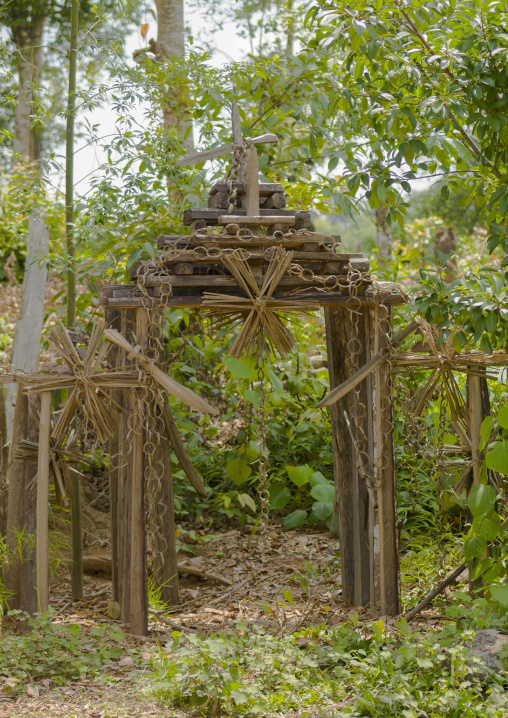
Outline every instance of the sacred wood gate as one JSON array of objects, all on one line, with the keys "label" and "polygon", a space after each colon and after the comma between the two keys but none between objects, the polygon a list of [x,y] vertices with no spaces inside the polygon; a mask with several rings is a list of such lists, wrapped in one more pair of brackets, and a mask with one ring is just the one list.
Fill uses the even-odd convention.
[{"label": "sacred wood gate", "polygon": [[[386,360],[392,342],[390,336],[390,306],[406,301],[396,285],[374,281],[369,273],[369,262],[359,254],[347,254],[338,239],[308,230],[309,212],[287,210],[283,187],[277,183],[259,183],[256,144],[277,141],[273,134],[246,140],[241,135],[239,114],[233,105],[233,145],[183,158],[182,164],[197,163],[229,152],[234,153],[232,177],[211,187],[207,208],[195,208],[184,211],[184,224],[191,227],[188,235],[159,236],[160,257],[136,264],[130,271],[131,285],[105,285],[101,292],[107,323],[137,345],[134,352],[118,350],[116,362],[123,366],[136,361],[136,351],[150,355],[152,325],[160,325],[164,308],[185,307],[209,311],[241,326],[230,352],[238,357],[247,351],[261,357],[266,343],[283,356],[295,343],[283,320],[284,315],[325,309],[326,328],[331,389],[348,382],[349,377],[366,364],[375,368],[337,400],[333,392],[319,405],[331,404],[336,502],[341,553],[343,599],[348,603],[370,604],[382,614],[395,615],[399,612],[399,586],[396,529],[393,433],[390,367]],[[111,498],[113,518],[113,571],[115,598],[120,603],[122,619],[131,621],[133,632],[146,633],[147,623],[144,498],[147,479],[144,432],[129,432],[124,416],[113,444],[117,455],[129,454],[122,467],[111,465]],[[177,579],[171,490],[159,499],[171,508],[163,523],[171,539],[166,548],[167,559],[164,577],[171,583]],[[165,472],[171,471],[170,457],[165,455]]]}]

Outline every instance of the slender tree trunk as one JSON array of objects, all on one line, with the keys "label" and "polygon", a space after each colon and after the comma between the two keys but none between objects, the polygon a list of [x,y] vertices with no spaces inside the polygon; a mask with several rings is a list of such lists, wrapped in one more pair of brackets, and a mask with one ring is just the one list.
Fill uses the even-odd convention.
[{"label": "slender tree trunk", "polygon": [[[179,57],[184,54],[185,46],[184,0],[155,0],[157,11],[157,40],[155,45],[157,59],[161,60],[173,57]],[[183,143],[189,151],[193,146],[192,129],[192,122],[183,105],[178,106],[173,102],[165,102],[163,108],[163,120],[166,128],[176,128]]]},{"label": "slender tree trunk", "polygon": [[389,211],[389,207],[385,205],[381,205],[375,212],[378,243],[378,256],[380,263],[390,263],[392,259],[393,235],[391,227],[387,222],[387,216]]},{"label": "slender tree trunk", "polygon": [[13,148],[13,166],[21,160],[32,161],[36,158],[36,135],[35,128],[31,128],[35,88],[39,80],[42,55],[42,36],[46,19],[45,17],[33,17],[30,24],[17,25],[11,30],[16,49],[19,82],[17,100],[15,111],[15,122]]}]

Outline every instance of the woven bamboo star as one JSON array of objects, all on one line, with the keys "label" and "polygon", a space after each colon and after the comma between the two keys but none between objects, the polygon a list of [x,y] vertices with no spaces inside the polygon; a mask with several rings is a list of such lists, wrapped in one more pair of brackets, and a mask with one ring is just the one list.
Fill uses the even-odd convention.
[{"label": "woven bamboo star", "polygon": [[225,323],[231,323],[244,318],[244,323],[231,348],[230,353],[233,357],[239,357],[246,353],[256,352],[258,358],[262,355],[266,340],[282,357],[292,349],[296,341],[294,337],[284,324],[277,313],[296,312],[301,314],[319,309],[319,302],[305,299],[296,300],[280,299],[272,297],[281,279],[291,265],[294,252],[286,252],[279,246],[272,254],[260,287],[248,263],[236,254],[223,256],[224,264],[234,277],[246,296],[238,296],[204,292],[202,305],[225,316]]},{"label": "woven bamboo star", "polygon": [[[90,465],[93,461],[88,457],[81,453],[76,433],[72,430],[64,441],[58,442],[52,441],[50,447],[50,469],[53,475],[56,487],[60,494],[64,506],[68,505],[66,486],[69,472],[76,474],[81,478],[84,474],[76,468],[76,464],[85,464]],[[14,458],[37,463],[39,444],[35,442],[24,439],[15,447]],[[35,475],[30,484],[29,489],[35,488],[37,479]]]},{"label": "woven bamboo star", "polygon": [[107,369],[102,368],[112,344],[102,341],[104,323],[96,322],[93,327],[91,336],[83,359],[71,340],[65,326],[58,324],[50,328],[49,333],[52,343],[64,362],[64,370],[58,373],[39,373],[29,374],[23,378],[26,394],[35,394],[39,392],[67,388],[71,390],[69,397],[51,435],[52,440],[57,444],[68,434],[76,409],[80,408],[94,433],[103,440],[112,436],[116,428],[116,421],[112,409],[112,401],[109,391],[113,389],[134,388],[139,385],[139,372],[122,369]]}]

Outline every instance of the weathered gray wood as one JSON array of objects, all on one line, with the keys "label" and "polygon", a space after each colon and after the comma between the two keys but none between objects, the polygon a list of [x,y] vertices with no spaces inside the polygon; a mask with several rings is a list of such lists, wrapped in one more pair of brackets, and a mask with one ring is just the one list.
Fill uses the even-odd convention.
[{"label": "weathered gray wood", "polygon": [[[297,218],[293,216],[280,217],[273,214],[268,214],[260,215],[256,213],[265,210],[259,210],[259,204],[256,212],[252,214],[248,213],[244,216],[239,214],[235,209],[237,215],[223,215],[218,217],[218,224],[224,225],[232,223],[242,223],[249,226],[252,225],[258,226],[267,225],[271,225],[276,223],[288,226],[297,226]],[[267,212],[272,211],[273,210],[267,210]]]},{"label": "weathered gray wood", "polygon": [[40,612],[46,612],[48,608],[49,594],[49,487],[50,455],[51,411],[51,392],[41,392],[41,405],[39,431],[38,467],[37,486],[37,510],[36,533],[37,583],[37,588],[39,607]]},{"label": "weathered gray wood", "polygon": [[163,601],[171,605],[177,605],[179,601],[179,586],[176,543],[176,526],[174,514],[173,479],[172,475],[171,454],[169,439],[162,434],[162,441],[156,452],[160,457],[164,472],[155,497],[155,508],[157,512],[157,526],[159,530],[155,532],[155,549],[159,564],[156,576],[161,587],[161,597]]},{"label": "weathered gray wood", "polygon": [[[272,209],[261,209],[259,213],[261,217],[270,217],[270,224],[277,222],[283,222],[285,218],[291,217],[295,217],[295,228],[303,228],[303,223],[310,220],[310,212],[298,210]],[[218,224],[218,218],[225,213],[219,209],[191,208],[184,211],[183,222],[184,226],[189,226],[193,221],[202,220],[210,224]],[[245,210],[236,209],[235,216],[244,218],[246,214]],[[232,222],[237,220],[230,219]],[[243,221],[240,218],[239,222]]]},{"label": "weathered gray wood", "polygon": [[[336,510],[340,550],[342,597],[346,604],[353,604],[355,600],[355,573],[357,565],[355,546],[355,536],[354,515],[352,510],[354,499],[353,485],[354,481],[353,448],[349,430],[344,413],[350,411],[349,397],[346,397],[331,407],[332,441],[334,464],[334,479],[335,491],[334,512]],[[348,342],[350,334],[349,311],[345,308],[326,308],[325,313],[328,363],[330,382],[330,387],[333,388],[347,379],[350,372],[348,349]]]},{"label": "weathered gray wood", "polygon": [[269,195],[263,203],[263,207],[266,209],[282,209],[286,207],[286,199],[284,193],[280,192]]},{"label": "weathered gray wood", "polygon": [[[354,469],[353,478],[353,502],[352,506],[354,533],[355,569],[355,604],[366,605],[371,602],[371,544],[369,528],[369,520],[371,500],[367,486],[362,474],[361,467],[368,461],[369,444],[372,433],[372,411],[368,400],[371,395],[370,375],[358,386],[359,398],[359,405],[353,400],[351,404],[352,430],[355,437],[355,450],[353,454]],[[357,332],[357,341],[352,349],[359,352],[350,358],[351,367],[356,369],[364,365],[370,359],[369,308],[362,308],[354,319]]]},{"label": "weathered gray wood", "polygon": [[80,601],[83,597],[83,548],[81,486],[80,479],[76,474],[72,473],[69,483],[71,488],[70,494],[71,504],[72,555],[71,574],[72,595],[73,601]]},{"label": "weathered gray wood", "polygon": [[[44,304],[47,274],[47,265],[44,260],[48,257],[49,247],[49,232],[43,214],[35,209],[30,216],[28,230],[26,268],[23,282],[22,309],[21,317],[17,322],[14,336],[11,363],[18,370],[33,371],[38,368],[42,330],[43,326]],[[11,441],[14,416],[14,405],[17,393],[16,385],[8,385],[7,390],[6,402],[7,434],[8,440]]]},{"label": "weathered gray wood", "polygon": [[[246,219],[250,223],[254,217],[257,217],[259,210],[259,175],[258,156],[254,145],[251,145],[248,150],[245,171],[245,180],[246,184],[245,201]],[[218,220],[223,224],[223,217]],[[236,219],[232,219],[231,222],[237,221]]]},{"label": "weathered gray wood", "polygon": [[[375,519],[371,516],[374,527],[374,546],[379,541],[379,566],[376,565],[376,557],[372,556],[374,571],[379,570],[379,575],[374,577],[375,595],[370,598],[379,608],[381,615],[396,616],[400,610],[399,566],[398,557],[394,449],[393,424],[393,409],[391,379],[388,365],[384,363],[377,366],[370,377],[372,384],[373,432],[373,474],[376,486],[378,532],[376,535]],[[372,352],[379,353],[385,347],[389,346],[390,316],[385,310],[376,308],[371,310],[371,322]]]},{"label": "weathered gray wood", "polygon": [[163,419],[165,424],[167,436],[172,446],[178,460],[181,466],[185,472],[190,482],[200,496],[204,498],[208,497],[202,478],[193,465],[189,457],[179,433],[177,425],[168,403],[163,406]]},{"label": "weathered gray wood", "polygon": [[[147,301],[144,297],[134,296],[138,290],[137,285],[131,285],[129,290],[125,291],[119,290],[103,296],[103,303],[105,307],[116,308],[133,309],[144,306],[159,307],[181,307],[198,308],[202,306],[202,296],[198,290],[175,290],[173,297],[164,297],[164,301],[157,297],[152,297]],[[350,302],[350,295],[322,292],[306,293],[306,298],[320,302],[321,307],[345,305]],[[388,288],[383,294],[383,304],[388,305],[398,305],[405,304],[406,300],[397,292],[391,293]],[[368,289],[365,293],[358,296],[358,307],[376,306],[377,302],[376,298]],[[286,301],[292,298],[276,292],[274,298],[283,297]],[[300,301],[296,296],[295,301]]]},{"label": "weathered gray wood", "polygon": [[233,144],[238,146],[242,146],[243,136],[241,124],[241,120],[238,107],[236,100],[233,99],[232,102],[231,114],[232,128],[232,134]]},{"label": "weathered gray wood", "polygon": [[[189,154],[179,159],[178,161],[181,166],[190,166],[201,163],[229,154],[233,153],[233,145],[223,145],[223,146],[200,152]],[[252,142],[256,145],[261,144],[271,144],[279,142],[277,136],[271,133],[268,133],[252,138]]]},{"label": "weathered gray wood", "polygon": [[208,197],[208,207],[213,208],[228,209],[229,203],[229,193],[226,191],[222,192],[218,192]]},{"label": "weathered gray wood", "polygon": [[[131,504],[131,571],[130,624],[131,632],[136,635],[148,635],[148,610],[146,576],[146,547],[144,499],[145,491],[145,466],[144,447],[146,440],[146,435],[143,427],[138,427],[138,431],[134,432],[131,442],[132,463]],[[136,319],[136,343],[145,351],[148,344],[148,312],[144,309],[138,309]]]},{"label": "weathered gray wood", "polygon": [[5,536],[7,527],[8,480],[8,468],[9,446],[7,435],[7,421],[5,405],[5,397],[6,393],[4,388],[0,386],[0,535]]},{"label": "weathered gray wood", "polygon": [[[118,429],[109,441],[110,462],[109,467],[109,482],[111,525],[112,574],[113,592],[113,601],[119,603],[119,565],[120,561],[119,552],[119,532],[118,521],[119,497],[118,486],[119,482],[120,446],[120,415],[118,415]],[[121,331],[121,311],[105,308],[105,320],[108,327]],[[115,368],[120,366],[121,356],[121,350],[115,346],[110,349],[108,357],[109,365]],[[111,393],[113,403],[111,408],[115,411],[114,406],[123,406],[123,391],[114,389]]]},{"label": "weathered gray wood", "polygon": [[[284,193],[284,188],[282,184],[278,183],[259,183],[259,191],[261,197],[266,197],[274,193]],[[218,192],[228,192],[228,187],[227,182],[218,182],[210,188],[209,194],[212,195]],[[233,182],[233,187],[237,190],[237,194],[240,195],[245,192],[245,183],[242,181]]]},{"label": "weathered gray wood", "polygon": [[[37,463],[25,461],[24,466],[23,519],[23,527],[25,540],[22,544],[22,560],[20,576],[20,597],[19,608],[25,613],[33,617],[38,610],[36,546],[32,539],[36,536],[37,492],[34,487],[37,475]],[[28,398],[28,415],[26,439],[35,442],[39,441],[39,427],[36,410],[38,397],[32,396]],[[32,629],[25,620],[19,623],[19,633],[29,633]]]}]

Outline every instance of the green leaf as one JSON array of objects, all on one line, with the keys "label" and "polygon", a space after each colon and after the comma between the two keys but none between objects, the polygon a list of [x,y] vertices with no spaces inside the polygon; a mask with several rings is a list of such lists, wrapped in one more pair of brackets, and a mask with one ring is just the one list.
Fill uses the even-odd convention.
[{"label": "green leaf", "polygon": [[273,370],[269,369],[268,374],[272,383],[274,389],[277,394],[281,394],[283,390],[283,386],[281,381],[278,376],[277,376]]},{"label": "green leaf", "polygon": [[291,481],[299,488],[309,482],[314,472],[307,464],[302,466],[285,466]]},{"label": "green leaf", "polygon": [[283,524],[285,529],[288,530],[301,526],[304,524],[307,517],[307,512],[303,510],[299,509],[286,516]]},{"label": "green leaf", "polygon": [[492,446],[486,455],[486,463],[489,468],[508,476],[508,441],[498,440]]},{"label": "green leaf", "polygon": [[283,589],[282,593],[284,597],[289,604],[294,606],[294,600],[291,593],[289,589]]},{"label": "green leaf", "polygon": [[252,511],[256,511],[256,505],[253,499],[250,495],[246,493],[243,493],[238,495],[238,499],[242,506],[243,508],[246,504]]},{"label": "green leaf", "polygon": [[475,558],[481,558],[484,554],[487,548],[488,543],[486,538],[481,535],[472,535],[465,539],[463,550],[466,561],[470,561]]},{"label": "green leaf", "polygon": [[331,483],[320,471],[316,472],[311,476],[310,481],[311,486],[314,486],[318,484],[329,485],[331,485]]},{"label": "green leaf", "polygon": [[481,426],[480,435],[480,443],[479,448],[481,452],[487,444],[490,437],[491,431],[494,424],[494,420],[492,416],[487,416],[483,421]]},{"label": "green leaf", "polygon": [[473,581],[476,580],[491,566],[493,562],[493,558],[482,558],[479,562],[475,563],[475,564],[471,572],[471,578]]},{"label": "green leaf", "polygon": [[276,483],[269,486],[270,502],[270,507],[274,509],[283,509],[287,505],[291,498],[291,492],[284,484],[280,483]]},{"label": "green leaf", "polygon": [[490,586],[491,597],[505,607],[508,607],[508,585],[504,584],[499,585],[494,585]]},{"label": "green leaf", "polygon": [[228,357],[224,359],[224,363],[227,367],[230,372],[235,378],[246,379],[251,379],[254,377],[254,373],[250,367],[243,361],[239,359],[232,357]]},{"label": "green leaf", "polygon": [[252,472],[251,467],[246,459],[234,459],[227,462],[225,470],[228,477],[238,486],[244,483],[250,476]]},{"label": "green leaf", "polygon": [[[499,411],[497,417],[497,422],[502,428],[507,429],[508,429],[508,405],[504,405]],[[486,419],[490,418],[492,417],[486,417],[488,418]]]},{"label": "green leaf", "polygon": [[317,501],[312,504],[312,512],[318,519],[322,521],[326,521],[331,516],[333,508],[333,504]]},{"label": "green leaf", "polygon": [[488,514],[488,515],[473,519],[472,530],[476,535],[482,535],[490,542],[494,541],[498,535],[502,522],[501,516],[494,511]]},{"label": "green leaf", "polygon": [[312,488],[310,492],[312,497],[318,501],[329,504],[333,505],[335,490],[332,485],[317,484]]},{"label": "green leaf", "polygon": [[252,404],[256,407],[260,406],[259,405],[259,393],[253,390],[245,390],[244,393],[245,398]]},{"label": "green leaf", "polygon": [[468,505],[473,517],[478,518],[486,515],[492,511],[495,505],[496,497],[496,492],[493,487],[481,484],[473,487],[468,498]]}]

